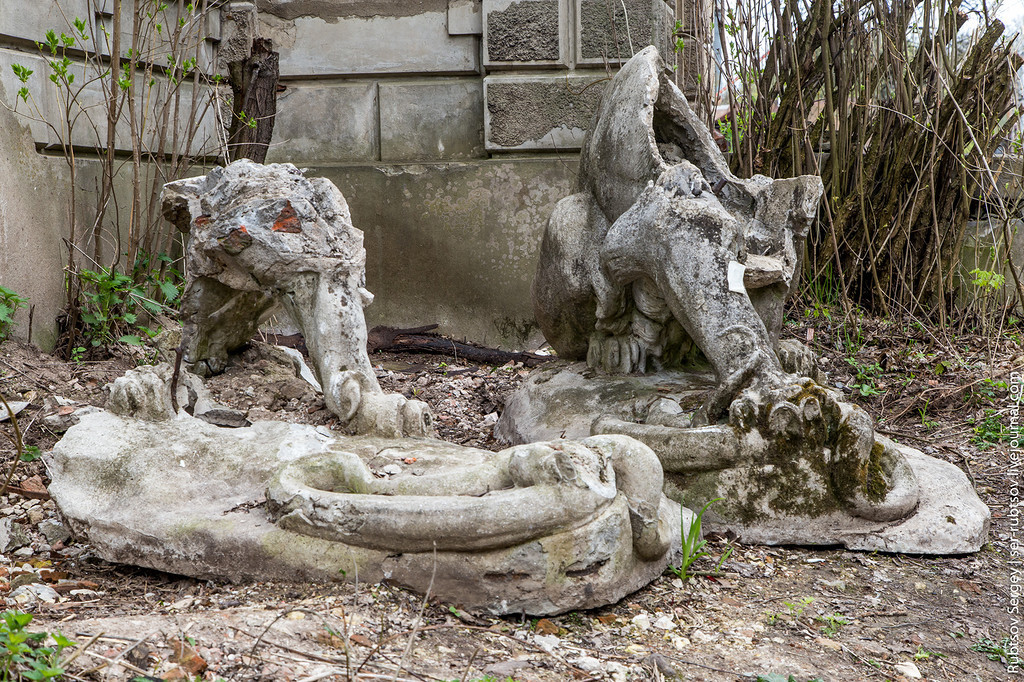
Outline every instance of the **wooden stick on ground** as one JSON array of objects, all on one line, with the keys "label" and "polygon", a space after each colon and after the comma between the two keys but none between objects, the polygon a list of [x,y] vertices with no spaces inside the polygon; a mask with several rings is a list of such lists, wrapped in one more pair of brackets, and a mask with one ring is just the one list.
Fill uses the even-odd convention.
[{"label": "wooden stick on ground", "polygon": [[533,367],[554,358],[526,352],[510,352],[452,340],[435,333],[428,333],[439,325],[435,325],[406,329],[400,329],[384,326],[377,326],[369,331],[367,346],[368,352],[383,351],[434,353],[449,354],[458,359],[480,364],[501,365],[511,362],[522,362],[525,367]]}]

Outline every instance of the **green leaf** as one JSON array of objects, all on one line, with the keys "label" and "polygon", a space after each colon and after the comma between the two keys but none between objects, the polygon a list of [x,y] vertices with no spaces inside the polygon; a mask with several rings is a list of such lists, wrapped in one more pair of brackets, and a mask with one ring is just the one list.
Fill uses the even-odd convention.
[{"label": "green leaf", "polygon": [[176,300],[180,292],[177,286],[173,282],[166,280],[158,280],[158,286],[165,299],[170,302]]},{"label": "green leaf", "polygon": [[162,312],[162,306],[148,298],[144,298],[140,300],[141,305],[148,311],[154,314]]},{"label": "green leaf", "polygon": [[28,78],[35,72],[19,64],[12,64],[12,69],[20,81],[23,83],[27,82]]},{"label": "green leaf", "polygon": [[77,643],[67,638],[60,632],[51,634],[52,637],[59,647],[64,648],[73,646]]},{"label": "green leaf", "polygon": [[13,630],[20,630],[32,622],[33,617],[31,614],[17,611],[8,611],[3,614],[4,619],[9,628]]},{"label": "green leaf", "polygon": [[39,458],[41,455],[40,449],[36,446],[25,446],[25,450],[20,457],[20,461],[25,462],[32,462]]},{"label": "green leaf", "polygon": [[127,345],[140,346],[144,343],[140,337],[136,335],[124,335],[119,338],[117,342],[123,343]]},{"label": "green leaf", "polygon": [[58,46],[58,40],[55,32],[53,29],[49,29],[45,35],[46,44],[49,49],[52,55],[56,55]]}]

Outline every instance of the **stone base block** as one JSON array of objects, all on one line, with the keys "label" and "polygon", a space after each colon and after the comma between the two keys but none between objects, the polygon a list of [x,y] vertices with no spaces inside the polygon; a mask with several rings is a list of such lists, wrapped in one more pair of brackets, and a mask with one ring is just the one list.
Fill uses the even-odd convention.
[{"label": "stone base block", "polygon": [[[675,538],[674,545],[654,559],[644,559],[634,551],[630,504],[621,492],[582,524],[498,549],[463,551],[383,550],[287,530],[271,516],[265,496],[268,482],[284,465],[338,448],[339,437],[323,428],[263,421],[243,429],[220,428],[183,414],[170,421],[146,422],[101,411],[84,415],[56,446],[46,462],[52,481],[50,492],[75,534],[88,540],[102,558],[195,577],[242,581],[276,579],[295,580],[389,582],[423,592],[461,608],[495,614],[552,614],[610,604],[659,576],[679,548],[680,506],[662,497],[657,522]],[[372,471],[404,469],[391,480],[398,489],[438,475],[433,466],[456,467],[469,486],[465,468],[487,468],[495,453],[424,439],[345,438],[343,449],[358,454]],[[495,509],[496,528],[510,510]],[[360,516],[343,524],[348,532],[360,525]]]},{"label": "stone base block", "polygon": [[704,515],[706,529],[732,532],[743,542],[770,544],[842,545],[850,549],[921,554],[961,554],[979,551],[986,541],[990,514],[964,473],[955,466],[875,435],[875,447],[905,461],[912,473],[903,480],[916,481],[916,506],[895,520],[877,520],[881,515],[851,507],[834,453],[826,451],[796,455],[760,439],[745,439],[731,423],[690,428],[687,412],[698,407],[715,384],[711,371],[667,372],[645,375],[607,375],[581,365],[562,362],[535,370],[525,385],[513,395],[495,429],[495,436],[507,444],[558,438],[580,439],[595,433],[621,433],[641,440],[655,451],[665,470],[665,495],[694,510],[719,497]]}]

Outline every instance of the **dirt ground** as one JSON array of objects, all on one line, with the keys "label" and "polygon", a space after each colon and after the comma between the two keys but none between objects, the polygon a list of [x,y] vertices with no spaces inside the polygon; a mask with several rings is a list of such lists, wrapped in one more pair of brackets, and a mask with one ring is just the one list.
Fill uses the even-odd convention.
[{"label": "dirt ground", "polygon": [[[957,465],[969,474],[993,515],[989,544],[976,556],[926,557],[858,553],[832,548],[741,546],[720,537],[708,537],[710,557],[696,567],[710,571],[723,552],[733,549],[720,577],[698,576],[684,582],[669,573],[614,606],[545,619],[484,617],[384,584],[230,584],[202,581],[104,562],[84,543],[69,537],[45,491],[45,472],[40,461],[20,465],[12,481],[21,492],[0,497],[0,598],[35,617],[28,629],[62,633],[77,643],[61,653],[72,679],[339,680],[670,680],[888,680],[983,681],[1011,679],[1006,659],[1010,638],[1010,487],[1020,482],[1008,476],[1009,372],[1024,365],[1024,351],[1013,333],[939,340],[923,327],[868,321],[842,327],[814,318],[813,325],[787,324],[786,334],[812,343],[830,380],[879,419],[879,431]],[[491,431],[506,397],[530,371],[519,365],[467,366],[454,357],[379,353],[372,358],[384,389],[428,401],[435,411],[440,438],[497,450]],[[7,399],[30,402],[18,416],[27,444],[46,452],[68,427],[76,406],[104,403],[103,385],[150,355],[66,363],[10,340],[0,346],[0,390]],[[273,418],[332,425],[321,398],[295,375],[279,352],[257,343],[235,357],[228,371],[208,383],[216,398],[246,413],[250,420]],[[10,469],[15,450],[0,440],[5,471]],[[0,656],[14,626],[0,624]]]}]

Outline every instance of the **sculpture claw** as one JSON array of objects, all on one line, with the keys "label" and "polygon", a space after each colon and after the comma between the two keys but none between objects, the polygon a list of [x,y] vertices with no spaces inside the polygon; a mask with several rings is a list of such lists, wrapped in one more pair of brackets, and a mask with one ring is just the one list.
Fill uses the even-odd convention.
[{"label": "sculpture claw", "polygon": [[646,351],[639,339],[630,335],[607,335],[596,333],[590,336],[589,343],[587,361],[588,366],[612,374],[643,372],[646,364]]},{"label": "sculpture claw", "polygon": [[831,494],[850,514],[873,521],[890,521],[906,517],[916,508],[919,496],[918,482],[910,466],[899,452],[888,448],[876,439],[872,418],[859,407],[840,402],[833,393],[806,377],[796,382],[770,389],[761,385],[747,389],[729,406],[729,424],[743,432],[762,431],[761,435],[768,443],[761,456],[769,459],[785,454],[787,458],[814,461],[820,453]]}]

